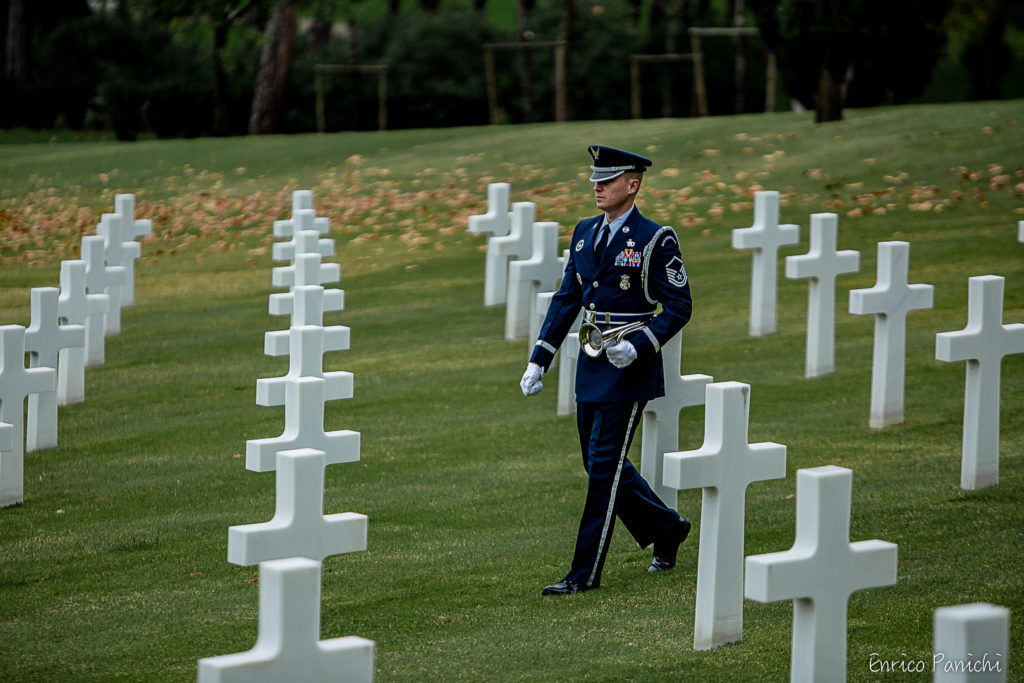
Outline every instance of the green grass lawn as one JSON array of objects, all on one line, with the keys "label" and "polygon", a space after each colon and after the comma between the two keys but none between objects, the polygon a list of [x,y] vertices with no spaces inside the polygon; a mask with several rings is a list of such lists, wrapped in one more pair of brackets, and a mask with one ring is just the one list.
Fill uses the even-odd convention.
[{"label": "green grass lawn", "polygon": [[[269,315],[271,222],[289,215],[292,189],[313,189],[318,214],[330,216],[347,308],[324,322],[352,327],[351,351],[326,354],[324,368],[355,373],[355,398],[326,405],[325,427],[362,433],[361,461],[326,469],[325,512],[353,511],[369,516],[368,550],[329,558],[323,564],[321,638],[359,635],[374,641],[379,681],[436,680],[783,680],[789,673],[792,605],[745,602],[743,641],[712,652],[692,650],[700,490],[681,491],[678,509],[696,522],[674,571],[655,576],[621,527],[614,536],[600,590],[562,599],[541,598],[540,588],[565,574],[586,489],[573,418],[556,416],[555,377],[537,399],[523,399],[518,386],[529,344],[504,341],[504,308],[483,308],[484,239],[466,233],[467,216],[485,211],[487,182],[510,181],[513,201],[536,201],[538,219],[560,222],[565,247],[576,219],[596,213],[589,192],[586,145],[602,142],[644,153],[656,160],[640,197],[643,212],[678,229],[693,290],[695,315],[686,329],[682,371],[751,384],[750,439],[787,445],[787,478],[752,484],[747,492],[746,554],[786,550],[794,543],[795,470],[832,464],[854,469],[851,540],[882,539],[899,545],[898,585],[855,593],[849,602],[848,679],[929,680],[928,674],[880,675],[869,670],[872,659],[931,661],[933,610],[981,600],[1012,608],[1016,624],[1024,606],[1024,410],[1024,354],[1003,361],[1000,484],[974,493],[959,488],[965,366],[935,361],[935,334],[965,327],[969,276],[1005,275],[1004,323],[1024,322],[1024,245],[1015,240],[1024,207],[1021,101],[849,111],[841,124],[814,125],[809,114],[179,141],[0,144],[0,321],[28,325],[30,287],[57,286],[60,260],[78,257],[80,240],[113,206],[116,192],[135,192],[137,216],[155,222],[136,271],[136,304],[122,313],[122,334],[106,339],[106,364],[86,370],[86,402],[61,408],[58,449],[26,454],[25,504],[0,511],[0,679],[7,681],[194,680],[198,658],[249,650],[257,639],[258,569],[227,563],[227,527],[270,520],[274,512],[274,475],[244,469],[245,442],[282,433],[285,411],[255,405],[255,379],[285,374],[288,360],[263,356],[263,334],[286,323]],[[836,372],[804,380],[807,281],[780,278],[777,334],[748,337],[750,254],[731,249],[731,229],[750,226],[754,190],[780,190],[783,221],[801,225],[801,243],[781,255],[806,253],[810,213],[839,213],[839,248],[861,252],[861,271],[837,280]],[[906,423],[880,431],[868,428],[873,319],[847,314],[847,291],[875,285],[877,241],[910,241],[910,282],[935,285],[935,308],[908,315]],[[704,410],[690,408],[681,417],[680,450],[701,447]],[[1009,657],[1019,673],[1024,647],[1014,632]]]}]

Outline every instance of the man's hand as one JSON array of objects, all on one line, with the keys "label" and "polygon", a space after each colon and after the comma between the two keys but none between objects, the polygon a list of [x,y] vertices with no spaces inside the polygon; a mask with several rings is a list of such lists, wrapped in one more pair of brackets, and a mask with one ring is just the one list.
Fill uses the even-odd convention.
[{"label": "man's hand", "polygon": [[610,362],[616,367],[621,369],[626,367],[636,360],[637,356],[637,352],[634,346],[628,341],[623,340],[617,344],[606,348],[605,352]]},{"label": "man's hand", "polygon": [[521,380],[520,384],[523,394],[528,397],[538,394],[543,389],[542,378],[544,371],[542,367],[536,363],[530,362]]}]

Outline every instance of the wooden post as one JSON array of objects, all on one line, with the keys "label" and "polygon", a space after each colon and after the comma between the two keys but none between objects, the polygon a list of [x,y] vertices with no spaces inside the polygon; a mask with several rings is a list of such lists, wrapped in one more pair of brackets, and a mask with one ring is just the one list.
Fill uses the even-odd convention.
[{"label": "wooden post", "polygon": [[568,107],[567,88],[564,77],[560,77],[559,64],[564,64],[567,56],[565,52],[566,41],[542,42],[488,43],[483,45],[484,51],[486,78],[488,93],[489,121],[490,125],[496,125],[498,121],[497,92],[493,54],[495,50],[513,50],[517,51],[539,49],[555,49],[554,83],[556,91],[555,95],[556,105],[555,118],[557,122],[565,120]]},{"label": "wooden post", "polygon": [[775,53],[771,51],[767,51],[766,58],[766,84],[765,111],[770,113],[775,111],[775,93],[777,86],[777,80],[778,76],[777,69],[777,62]]},{"label": "wooden post", "polygon": [[489,125],[497,125],[497,100],[496,83],[494,59],[494,50],[492,45],[484,45],[485,67],[488,101]]},{"label": "wooden post", "polygon": [[698,116],[705,117],[709,115],[708,108],[706,85],[704,79],[704,73],[701,44],[699,35],[694,33],[691,28],[690,34],[691,40],[691,49],[693,56],[694,84],[697,102]]},{"label": "wooden post", "polygon": [[640,64],[644,62],[651,63],[677,63],[690,60],[694,57],[690,54],[636,54],[630,56],[631,98],[632,119],[642,118],[642,104],[640,70]]},{"label": "wooden post", "polygon": [[319,132],[325,132],[326,128],[325,111],[325,96],[324,75],[328,73],[372,73],[377,75],[378,89],[378,130],[387,130],[387,95],[388,85],[387,72],[388,68],[384,65],[350,65],[316,64],[314,68],[316,81],[317,101],[317,123]]},{"label": "wooden post", "polygon": [[638,55],[630,55],[630,62],[631,100],[631,114],[633,119],[638,119],[642,118],[642,99],[640,75],[640,67]]},{"label": "wooden post", "polygon": [[325,114],[325,89],[324,76],[322,72],[320,70],[315,71],[316,103],[317,129],[319,133],[324,133],[326,129]]}]

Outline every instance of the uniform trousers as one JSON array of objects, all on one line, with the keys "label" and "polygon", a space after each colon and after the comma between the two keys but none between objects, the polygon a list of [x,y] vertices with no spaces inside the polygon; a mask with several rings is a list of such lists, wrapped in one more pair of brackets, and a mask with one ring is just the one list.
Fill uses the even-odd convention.
[{"label": "uniform trousers", "polygon": [[646,548],[657,539],[672,533],[679,521],[679,515],[659,498],[626,457],[646,402],[628,403],[596,403],[578,402],[577,407],[577,421],[584,467],[588,475],[587,497],[580,523],[572,566],[565,578],[585,589],[599,587],[602,570],[617,515],[641,548]]}]

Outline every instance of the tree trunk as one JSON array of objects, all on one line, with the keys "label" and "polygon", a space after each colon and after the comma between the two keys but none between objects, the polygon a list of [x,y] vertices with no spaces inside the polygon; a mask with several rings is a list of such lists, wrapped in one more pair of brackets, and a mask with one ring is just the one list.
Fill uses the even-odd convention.
[{"label": "tree trunk", "polygon": [[225,18],[215,22],[213,29],[214,37],[213,55],[214,75],[214,90],[213,131],[215,135],[222,136],[228,134],[228,108],[227,77],[223,59],[226,46],[230,22]]},{"label": "tree trunk", "polygon": [[26,14],[27,0],[9,0],[5,73],[7,79],[15,83],[23,82],[27,77],[28,71],[29,53],[28,20]]},{"label": "tree trunk", "polygon": [[277,132],[280,124],[288,72],[291,65],[297,25],[297,12],[295,6],[287,2],[279,2],[274,5],[265,35],[266,42],[262,51],[259,70],[257,77],[249,128],[249,134],[268,134]]},{"label": "tree trunk", "polygon": [[[523,115],[523,121],[529,123],[533,121],[532,91],[532,52],[528,49],[521,49],[517,51],[520,70],[520,81],[522,97]],[[529,16],[533,8],[534,0],[517,0],[517,24],[519,41],[526,42],[532,40],[533,35],[529,28]]]},{"label": "tree trunk", "polygon": [[559,50],[556,66],[556,110],[555,117],[556,121],[568,121],[571,117],[571,106],[568,95],[570,88],[569,78],[571,57],[573,49],[573,43],[572,36],[574,27],[575,7],[575,0],[563,0],[563,7],[560,30],[560,39],[564,44]]},{"label": "tree trunk", "polygon": [[819,81],[816,99],[816,107],[815,122],[819,123],[835,121],[841,121],[843,116],[842,88],[824,61],[819,70]]},{"label": "tree trunk", "polygon": [[[734,114],[743,114],[745,110],[747,59],[747,41],[745,36],[738,35],[735,42],[736,50],[734,73],[735,94],[734,103]],[[734,27],[743,29],[746,25],[746,10],[744,0],[734,0]]]}]

